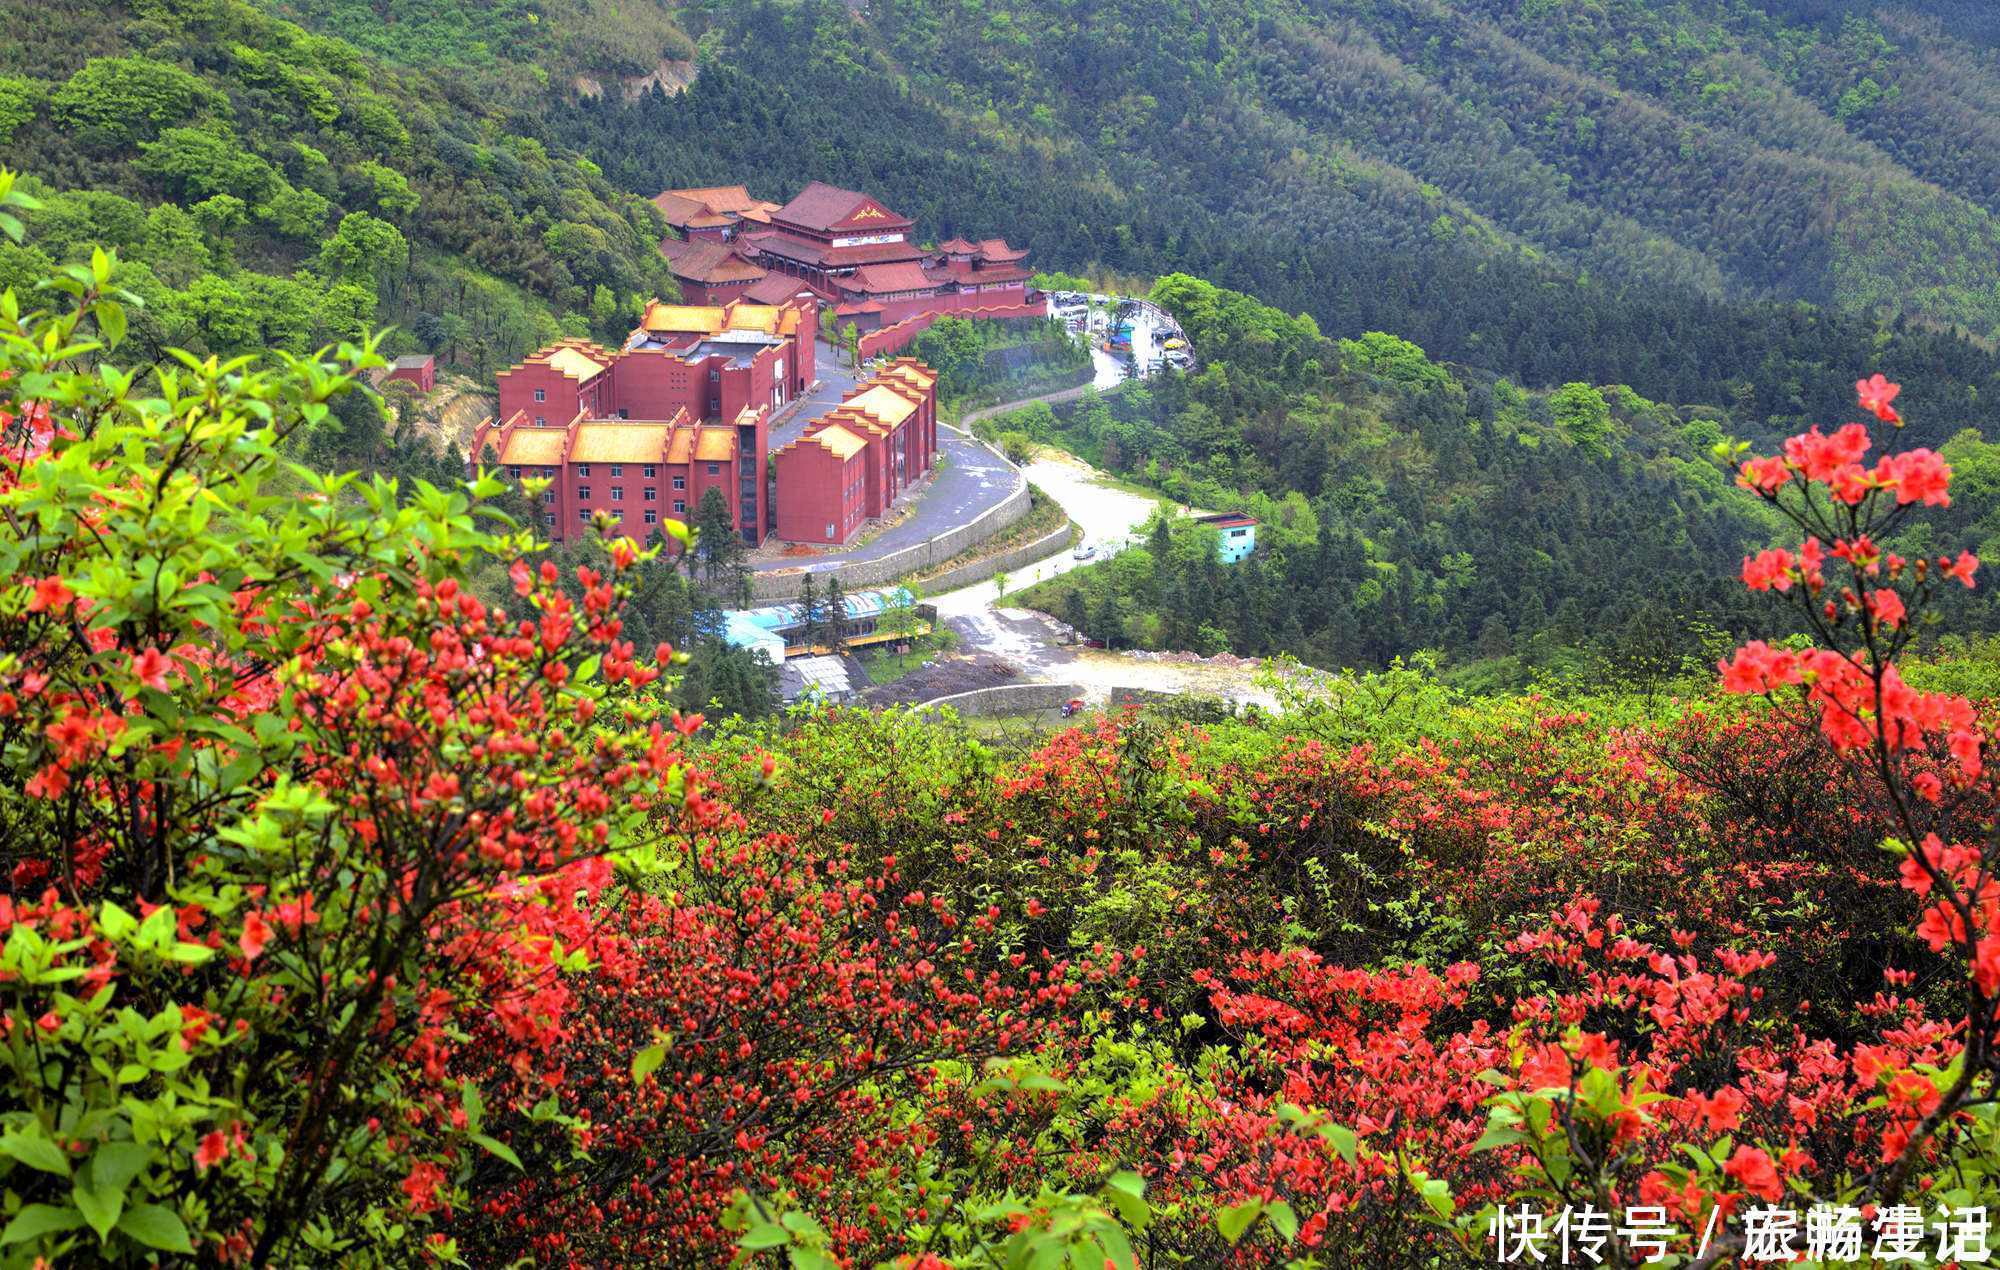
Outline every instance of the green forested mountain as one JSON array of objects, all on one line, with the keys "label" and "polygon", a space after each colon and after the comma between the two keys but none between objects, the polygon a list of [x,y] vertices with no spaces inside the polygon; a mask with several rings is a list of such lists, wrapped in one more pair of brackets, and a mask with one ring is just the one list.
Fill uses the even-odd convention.
[{"label": "green forested mountain", "polygon": [[[1621,543],[1665,569],[1755,540],[1756,519],[1720,509],[1701,451],[1724,432],[1764,441],[1852,409],[1843,385],[1876,370],[1909,385],[1910,444],[1944,445],[2000,400],[1999,58],[1992,21],[1956,0],[1871,8],[1838,0],[1259,0],[1241,5],[929,0],[466,4],[448,0],[138,0],[114,13],[0,1],[21,38],[0,54],[0,133],[40,200],[25,247],[0,246],[0,278],[21,282],[101,241],[134,262],[147,347],[298,349],[393,322],[392,351],[426,348],[476,378],[558,333],[616,336],[643,295],[671,293],[648,194],[671,185],[742,181],[776,198],[817,177],[876,190],[936,236],[1006,234],[1048,268],[1198,276],[1314,325],[1304,344],[1216,324],[1194,333],[1212,373],[1054,420],[1049,430],[1114,468],[1208,504],[1269,499],[1305,507],[1298,544],[1259,565],[1273,596],[1340,595],[1226,634],[1239,650],[1294,647],[1335,660],[1378,660],[1412,647],[1524,651],[1546,631],[1575,643],[1584,612],[1625,628],[1640,617],[1596,541]],[[319,458],[430,474],[353,418]],[[1579,446],[1552,422],[1572,388],[1599,394],[1616,426],[1601,444]],[[1386,383],[1354,357],[1387,332],[1444,379]],[[1174,628],[1161,583],[1132,606],[1145,642],[1213,644],[1215,634]],[[1976,482],[1958,516],[1983,537],[1993,505]],[[1579,480],[1616,494],[1586,509],[1566,494]],[[1986,461],[1977,435],[1953,441],[1960,459]],[[1730,619],[1692,594],[1681,614]]]},{"label": "green forested mountain", "polygon": [[[1832,385],[1862,363],[1925,385],[1993,383],[1990,360],[1970,346],[1933,335],[1939,323],[1986,337],[2000,327],[2000,238],[1993,221],[1989,129],[2000,116],[2000,63],[1987,45],[1942,34],[1950,4],[1861,15],[1830,5],[1432,0],[1213,5],[877,0],[856,16],[842,3],[686,5],[679,16],[706,49],[703,75],[686,94],[628,104],[607,98],[560,106],[554,127],[632,189],[743,177],[783,195],[813,175],[878,188],[939,232],[1009,232],[1051,266],[1099,265],[1143,276],[1184,269],[1317,318],[1329,333],[1393,330],[1439,355],[1538,384],[1625,381],[1654,399],[1718,404],[1758,421],[1816,419],[1841,407]],[[1945,394],[1929,414],[1965,416],[1974,399]]]},{"label": "green forested mountain", "polygon": [[[310,32],[237,0],[144,0],[125,6],[8,3],[0,7],[10,38],[0,50],[0,159],[27,174],[43,208],[30,216],[26,246],[0,246],[0,279],[20,284],[100,243],[134,263],[126,283],[146,301],[136,334],[149,344],[228,353],[264,346],[298,351],[394,322],[396,351],[425,348],[478,374],[559,333],[609,333],[624,328],[639,299],[673,287],[655,248],[662,229],[649,204],[606,181],[588,161],[524,135],[475,77],[386,64],[339,37]],[[410,39],[394,43],[400,53],[422,50],[428,15],[411,14]],[[504,31],[502,16],[470,6],[467,21]]]},{"label": "green forested mountain", "polygon": [[[368,320],[400,323],[404,341],[481,374],[554,331],[615,331],[636,296],[670,288],[649,246],[658,226],[637,197],[672,184],[743,180],[778,198],[816,177],[878,189],[936,233],[1008,233],[1048,267],[1158,275],[1183,269],[1316,318],[1330,335],[1390,330],[1445,358],[1536,385],[1623,381],[1654,400],[1717,405],[1750,428],[1816,419],[1841,407],[1834,386],[1863,364],[1919,386],[1923,418],[1967,419],[1999,383],[1987,352],[1946,332],[1988,340],[2000,326],[2000,63],[1991,16],[1958,0],[1869,9],[1845,1],[1263,0],[1243,5],[892,0],[668,4],[306,0],[147,0],[113,8],[5,2],[12,40],[0,59],[0,151],[48,188],[129,198],[47,211],[28,249],[59,257],[93,234],[146,261],[169,291],[198,290],[151,306],[164,336],[227,349],[251,336],[291,347]],[[326,261],[319,247],[350,210],[396,229],[358,222]]]}]

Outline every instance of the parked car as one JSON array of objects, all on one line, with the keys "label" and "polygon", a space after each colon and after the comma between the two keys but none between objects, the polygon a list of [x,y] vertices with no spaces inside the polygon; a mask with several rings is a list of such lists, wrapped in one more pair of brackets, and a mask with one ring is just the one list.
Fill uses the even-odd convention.
[{"label": "parked car", "polygon": [[1088,542],[1078,545],[1073,551],[1073,560],[1085,560],[1092,559],[1096,554],[1096,547]]}]

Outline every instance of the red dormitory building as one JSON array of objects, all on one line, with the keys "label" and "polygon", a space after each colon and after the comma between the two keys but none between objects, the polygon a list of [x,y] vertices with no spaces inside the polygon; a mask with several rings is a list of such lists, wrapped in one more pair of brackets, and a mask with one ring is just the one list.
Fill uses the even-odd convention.
[{"label": "red dormitory building", "polygon": [[814,181],[783,207],[753,199],[742,186],[665,191],[654,200],[682,237],[660,245],[687,299],[708,304],[741,297],[769,301],[776,288],[797,283],[834,308],[837,318],[866,332],[924,314],[950,314],[985,308],[1013,309],[1038,303],[1029,292],[1025,253],[996,238],[974,243],[957,237],[932,250],[910,240],[914,223],[867,195]]},{"label": "red dormitory building", "polygon": [[489,456],[510,478],[541,477],[552,481],[542,496],[543,532],[557,542],[587,531],[595,512],[602,510],[620,519],[619,532],[645,542],[665,518],[691,522],[708,488],[722,489],[738,533],[752,546],[764,541],[770,521],[766,467],[769,413],[802,393],[814,380],[817,303],[808,297],[776,306],[735,302],[717,306],[649,304],[640,326],[616,352],[580,339],[553,344],[498,375],[499,415],[476,429],[471,452],[475,465]]},{"label": "red dormitory building", "polygon": [[937,448],[936,373],[913,358],[898,358],[846,395],[842,403],[809,423],[802,437],[777,452],[775,460],[777,490],[776,527],[778,537],[789,542],[847,544],[867,520],[883,516],[897,497],[935,468]]}]

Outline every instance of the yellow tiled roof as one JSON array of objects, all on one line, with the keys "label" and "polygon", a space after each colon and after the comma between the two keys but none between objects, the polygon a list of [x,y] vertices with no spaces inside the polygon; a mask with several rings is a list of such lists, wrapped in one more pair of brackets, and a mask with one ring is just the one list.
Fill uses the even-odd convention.
[{"label": "yellow tiled roof", "polygon": [[576,348],[564,346],[549,354],[547,358],[548,363],[565,374],[580,381],[587,380],[604,370],[604,366]]},{"label": "yellow tiled roof", "polygon": [[694,332],[713,334],[724,329],[724,310],[719,306],[668,305],[656,302],[648,304],[643,322],[644,329],[653,332],[685,333]]},{"label": "yellow tiled roof", "polygon": [[691,461],[694,445],[694,429],[685,427],[674,429],[666,455],[666,461],[670,464],[685,464]]},{"label": "yellow tiled roof", "polygon": [[858,435],[865,434],[888,436],[892,427],[864,410],[851,410],[844,405],[822,417],[820,426],[843,425]]},{"label": "yellow tiled roof", "polygon": [[884,371],[883,375],[892,375],[906,382],[922,391],[926,391],[936,383],[936,374],[921,363],[900,363],[891,366]]},{"label": "yellow tiled roof", "polygon": [[818,444],[842,460],[851,458],[866,448],[866,442],[842,426],[836,424],[823,429],[807,439]]},{"label": "yellow tiled roof", "polygon": [[774,306],[738,304],[729,310],[727,321],[727,330],[757,330],[772,334],[777,330],[782,311]]},{"label": "yellow tiled roof", "polygon": [[505,464],[554,466],[562,463],[566,432],[562,428],[517,427],[506,440],[500,455],[500,461]]},{"label": "yellow tiled roof", "polygon": [[676,432],[673,425],[664,423],[592,422],[577,425],[576,440],[570,454],[571,462],[586,463],[659,462],[667,445],[669,434]]},{"label": "yellow tiled roof", "polygon": [[702,427],[694,453],[695,461],[712,462],[733,460],[736,456],[736,435],[732,429],[724,427]]},{"label": "yellow tiled roof", "polygon": [[865,411],[887,424],[893,425],[908,419],[916,410],[916,405],[885,386],[877,385],[842,404],[849,407]]}]

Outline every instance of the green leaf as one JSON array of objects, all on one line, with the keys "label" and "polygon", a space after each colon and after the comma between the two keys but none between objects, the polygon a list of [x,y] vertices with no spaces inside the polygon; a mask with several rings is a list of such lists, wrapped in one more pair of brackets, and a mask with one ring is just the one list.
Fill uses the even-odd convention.
[{"label": "green leaf", "polygon": [[44,1172],[67,1176],[71,1173],[70,1161],[57,1145],[44,1135],[39,1125],[31,1125],[29,1132],[11,1132],[0,1136],[0,1151],[28,1166]]},{"label": "green leaf", "polygon": [[138,942],[145,946],[165,949],[175,937],[177,912],[172,904],[163,904],[152,912],[140,925],[137,934]]},{"label": "green leaf", "polygon": [[737,1248],[745,1250],[759,1250],[783,1246],[790,1242],[790,1235],[784,1228],[773,1223],[765,1223],[750,1228],[737,1242]]},{"label": "green leaf", "polygon": [[1123,1230],[1115,1226],[1106,1226],[1096,1232],[1107,1257],[1118,1270],[1137,1270],[1138,1263],[1133,1250]]},{"label": "green leaf", "polygon": [[1470,1149],[1470,1153],[1477,1153],[1523,1142],[1528,1140],[1528,1136],[1519,1130],[1506,1125],[1490,1123],[1482,1135]]},{"label": "green leaf", "polygon": [[97,304],[94,315],[107,347],[114,347],[123,341],[127,327],[126,316],[122,306],[113,301],[101,300]]},{"label": "green leaf", "polygon": [[72,1207],[56,1207],[44,1204],[31,1204],[22,1209],[0,1234],[0,1245],[7,1245],[37,1239],[51,1234],[64,1233],[81,1228],[85,1223],[82,1214]]},{"label": "green leaf", "polygon": [[1144,1230],[1150,1219],[1150,1208],[1143,1198],[1143,1180],[1135,1172],[1123,1171],[1106,1179],[1104,1194],[1123,1220],[1135,1229]]},{"label": "green leaf", "polygon": [[131,1142],[108,1142],[99,1146],[92,1155],[90,1165],[93,1188],[103,1191],[123,1193],[152,1157],[152,1153],[139,1144]]},{"label": "green leaf", "polygon": [[821,1237],[825,1234],[823,1226],[810,1214],[794,1211],[784,1213],[780,1218],[780,1223],[786,1229],[801,1236]]},{"label": "green leaf", "polygon": [[1358,1151],[1358,1137],[1353,1131],[1343,1126],[1331,1123],[1324,1126],[1322,1132],[1324,1137],[1333,1147],[1344,1162],[1351,1166],[1356,1163]]},{"label": "green leaf", "polygon": [[187,1229],[179,1216],[170,1208],[160,1204],[142,1203],[130,1207],[119,1220],[116,1228],[132,1240],[147,1247],[170,1252],[189,1253],[193,1251]]},{"label": "green leaf", "polygon": [[122,940],[138,928],[138,919],[116,904],[107,900],[101,906],[99,916],[99,926],[107,937],[113,940]]},{"label": "green leaf", "polygon": [[1288,1243],[1298,1235],[1299,1222],[1294,1211],[1287,1201],[1277,1201],[1268,1206],[1265,1210],[1268,1221]]},{"label": "green leaf", "polygon": [[518,1171],[524,1171],[521,1161],[511,1147],[483,1133],[474,1133],[470,1135],[471,1140],[493,1155],[512,1165]]},{"label": "green leaf", "polygon": [[72,1186],[72,1201],[101,1240],[108,1238],[110,1232],[119,1220],[124,1207],[125,1192],[122,1188],[114,1190],[96,1188],[79,1184]]},{"label": "green leaf", "polygon": [[1217,1229],[1231,1244],[1235,1244],[1263,1210],[1262,1200],[1254,1197],[1240,1204],[1223,1210],[1217,1217]]},{"label": "green leaf", "polygon": [[663,1041],[639,1051],[632,1060],[631,1069],[632,1076],[635,1083],[641,1082],[662,1064],[666,1055],[669,1043]]},{"label": "green leaf", "polygon": [[1447,1180],[1440,1178],[1419,1178],[1419,1192],[1431,1209],[1441,1218],[1449,1218],[1455,1213],[1455,1205]]}]

